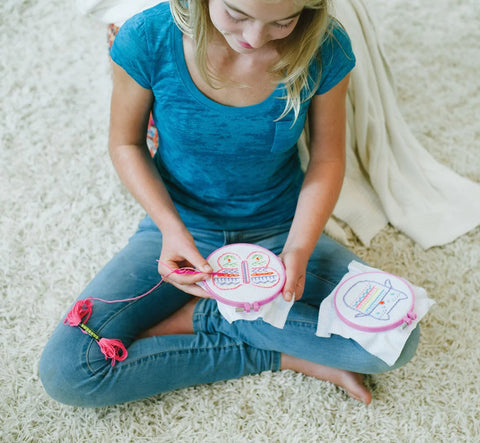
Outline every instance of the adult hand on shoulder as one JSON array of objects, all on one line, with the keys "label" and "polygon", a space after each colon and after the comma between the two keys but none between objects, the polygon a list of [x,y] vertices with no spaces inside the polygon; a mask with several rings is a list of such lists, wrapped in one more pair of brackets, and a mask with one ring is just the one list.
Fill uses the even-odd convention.
[{"label": "adult hand on shoulder", "polygon": [[306,274],[306,269],[309,257],[301,250],[292,250],[284,249],[280,255],[286,270],[286,281],[284,286],[282,295],[286,301],[290,301],[294,295],[296,300],[299,300],[302,296],[304,291]]},{"label": "adult hand on shoulder", "polygon": [[[207,261],[199,252],[194,243],[193,236],[187,231],[183,232],[184,233],[168,236],[164,234],[162,249],[158,265],[158,272],[170,283],[179,289],[194,296],[209,298],[209,294],[195,283],[208,279],[209,275],[213,271]],[[200,273],[193,273],[171,272],[183,268],[195,268]]]}]

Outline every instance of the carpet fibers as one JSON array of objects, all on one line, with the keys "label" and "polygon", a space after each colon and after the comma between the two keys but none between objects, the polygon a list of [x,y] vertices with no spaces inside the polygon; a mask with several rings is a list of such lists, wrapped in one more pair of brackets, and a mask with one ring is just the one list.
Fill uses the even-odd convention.
[{"label": "carpet fibers", "polygon": [[[77,409],[56,403],[45,394],[38,377],[38,359],[45,342],[75,296],[110,257],[124,245],[143,212],[118,181],[106,150],[110,87],[105,25],[78,15],[70,1],[50,0],[1,0],[0,13],[0,442],[150,442],[438,442],[479,441],[480,435],[480,296],[480,228],[445,246],[424,250],[392,226],[382,230],[367,249],[352,237],[350,246],[371,265],[405,277],[425,289],[437,303],[422,321],[422,339],[415,359],[402,369],[366,378],[375,398],[370,406],[362,405],[331,384],[288,371],[270,373],[176,391],[142,401],[100,409]],[[480,183],[480,81],[480,3],[476,0],[367,0],[395,74],[399,104],[415,135],[433,156],[462,175]]]}]

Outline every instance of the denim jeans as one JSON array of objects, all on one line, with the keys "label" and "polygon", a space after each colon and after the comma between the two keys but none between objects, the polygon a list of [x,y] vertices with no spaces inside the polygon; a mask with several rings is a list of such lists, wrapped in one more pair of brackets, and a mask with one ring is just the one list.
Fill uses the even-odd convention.
[{"label": "denim jeans", "polygon": [[[315,336],[319,304],[332,290],[347,271],[347,264],[354,259],[359,260],[354,254],[323,234],[308,264],[304,296],[293,305],[283,329],[276,328],[262,321],[236,321],[230,324],[219,313],[215,299],[201,299],[196,305],[193,316],[194,334],[160,336],[136,340],[139,334],[173,313],[190,300],[191,296],[166,283],[161,285],[147,296],[134,301],[109,304],[96,301],[88,325],[103,337],[120,339],[128,350],[128,357],[112,366],[105,358],[95,340],[74,327],[60,323],[47,343],[40,361],[40,376],[46,390],[55,400],[76,406],[97,407],[140,399],[171,390],[194,385],[235,378],[268,370],[276,371],[280,369],[280,354],[284,353],[328,366],[366,374],[383,372],[403,365],[413,357],[419,340],[419,327],[413,331],[398,361],[391,367],[367,352],[354,341],[335,335],[327,339]],[[131,298],[146,292],[160,281],[156,263],[161,251],[162,235],[148,216],[143,220],[125,248],[108,263],[89,284],[79,298],[96,297],[111,300]],[[290,228],[289,223],[270,228],[237,232],[190,229],[200,253],[205,257],[224,244],[239,242],[259,244],[277,254],[281,252]]]}]

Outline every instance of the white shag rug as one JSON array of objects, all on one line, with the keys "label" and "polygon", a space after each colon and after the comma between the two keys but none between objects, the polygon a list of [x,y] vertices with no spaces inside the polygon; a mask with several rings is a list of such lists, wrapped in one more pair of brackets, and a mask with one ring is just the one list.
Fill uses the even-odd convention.
[{"label": "white shag rug", "polygon": [[[424,319],[420,346],[414,360],[403,369],[367,378],[375,399],[369,407],[356,402],[332,385],[288,371],[261,375],[181,390],[134,403],[100,409],[77,409],[56,403],[44,393],[37,374],[37,363],[44,344],[70,303],[101,266],[125,243],[143,212],[122,187],[110,163],[106,147],[110,85],[104,25],[78,15],[69,0],[1,0],[0,11],[0,442],[184,442],[327,442],[346,441],[436,442],[478,441],[480,434],[480,228],[447,245],[425,251],[390,226],[376,236],[369,249],[352,239],[351,247],[372,265],[402,276],[425,288],[438,303]],[[476,0],[368,0],[394,71],[401,108],[415,135],[437,159],[461,174],[480,183],[480,2]]]}]

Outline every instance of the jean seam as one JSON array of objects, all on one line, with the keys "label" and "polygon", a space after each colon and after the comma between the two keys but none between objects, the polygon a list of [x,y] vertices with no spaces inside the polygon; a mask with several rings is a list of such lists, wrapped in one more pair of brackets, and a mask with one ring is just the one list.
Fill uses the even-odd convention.
[{"label": "jean seam", "polygon": [[[208,333],[201,329],[197,331],[195,325],[197,322],[204,321],[206,317],[211,317],[222,318],[223,316],[219,313],[208,314],[208,313],[201,312],[194,314],[194,332]],[[280,370],[281,362],[280,353],[276,351],[270,350],[273,354],[271,366],[270,370],[275,371]],[[267,349],[256,348],[256,347],[249,344],[240,340],[238,344],[239,347],[243,347],[247,346],[253,348],[259,349],[263,351],[267,351]],[[224,332],[216,332],[221,334]],[[230,335],[229,337],[233,339]],[[235,346],[234,344],[230,346]]]},{"label": "jean seam", "polygon": [[[195,333],[201,332],[205,332],[208,333],[208,329],[207,328],[203,328],[200,326],[196,327],[197,323],[202,323],[200,322],[206,323],[206,318],[225,320],[226,321],[222,315],[223,314],[217,313],[207,313],[202,312],[198,313],[194,313],[193,316],[193,324],[194,328],[193,328]],[[217,333],[219,331],[213,331]]]},{"label": "jean seam", "polygon": [[196,333],[203,332],[203,330],[199,324],[203,319],[204,318],[199,318],[206,316],[203,314],[195,314],[195,312],[192,316],[192,320],[193,332]]},{"label": "jean seam", "polygon": [[166,354],[174,355],[178,355],[191,353],[191,354],[214,350],[226,350],[234,348],[242,348],[247,344],[240,342],[227,345],[218,346],[202,347],[198,347],[190,349],[172,350],[167,350],[150,354],[150,355],[135,359],[125,360],[122,364],[122,368],[130,366],[139,362],[150,360]]},{"label": "jean seam", "polygon": [[[202,322],[206,325],[206,318],[209,317],[211,318],[214,317],[217,319],[223,319],[223,316],[218,312],[211,313],[201,312],[194,312],[193,317],[193,328],[195,333],[200,332],[207,333],[209,332],[201,328],[200,323]],[[280,353],[276,351],[270,350],[273,354],[271,366],[270,370],[275,371],[280,370],[281,362]],[[253,346],[240,340],[240,345],[244,346],[255,347]],[[199,302],[195,308],[196,310],[200,303]],[[220,333],[224,333],[216,331],[214,332]],[[266,348],[261,350],[266,351]]]},{"label": "jean seam", "polygon": [[[120,363],[122,368],[128,367],[139,362],[150,360],[162,355],[167,354],[173,355],[177,354],[177,355],[189,353],[196,353],[214,350],[225,350],[233,348],[244,348],[247,344],[242,342],[238,342],[227,345],[217,346],[213,346],[207,347],[207,346],[192,348],[194,349],[181,349],[167,350],[151,354],[147,356],[133,360],[128,358],[124,361]],[[101,367],[101,368],[97,370],[93,370],[88,361],[86,362],[90,376],[94,376],[101,372],[105,370],[105,367]],[[92,338],[90,342],[87,346],[85,353],[87,354],[89,352],[90,348],[95,340]],[[115,370],[115,366],[111,367],[106,368]]]},{"label": "jean seam", "polygon": [[295,320],[287,320],[285,323],[285,325],[289,325],[297,327],[312,329],[315,329],[318,323],[318,322],[299,321]]},{"label": "jean seam", "polygon": [[272,351],[273,355],[272,362],[272,366],[271,370],[276,372],[281,370],[281,353],[277,351]]},{"label": "jean seam", "polygon": [[194,308],[194,311],[192,315],[192,319],[193,329],[194,333],[205,332],[206,328],[201,325],[202,321],[206,325],[206,318],[214,316],[218,318],[222,314],[209,312],[202,306],[206,303],[207,299],[201,298]]}]

